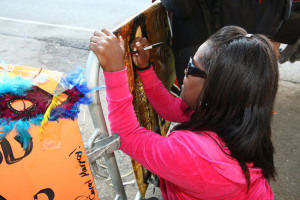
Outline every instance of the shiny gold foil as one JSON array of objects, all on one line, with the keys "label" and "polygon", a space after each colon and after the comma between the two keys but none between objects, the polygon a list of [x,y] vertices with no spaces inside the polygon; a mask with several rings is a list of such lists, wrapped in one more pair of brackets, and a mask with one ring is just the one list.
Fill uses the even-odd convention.
[{"label": "shiny gold foil", "polygon": [[[123,24],[115,28],[114,32],[118,37],[120,34],[125,42],[125,54],[124,63],[127,68],[127,72],[130,92],[133,96],[133,103],[136,115],[141,126],[145,127],[146,129],[154,131],[165,136],[166,136],[170,123],[159,117],[153,109],[147,99],[141,82],[134,68],[132,58],[130,52],[130,43],[138,36],[147,38],[151,44],[163,42],[162,46],[150,50],[150,59],[153,64],[154,69],[159,78],[167,89],[170,89],[176,78],[174,64],[174,57],[171,48],[171,38],[169,26],[167,18],[167,13],[160,2],[153,4],[130,20],[125,21]],[[147,170],[134,160],[132,160],[133,169],[140,193],[144,198],[148,184],[144,180]]]}]

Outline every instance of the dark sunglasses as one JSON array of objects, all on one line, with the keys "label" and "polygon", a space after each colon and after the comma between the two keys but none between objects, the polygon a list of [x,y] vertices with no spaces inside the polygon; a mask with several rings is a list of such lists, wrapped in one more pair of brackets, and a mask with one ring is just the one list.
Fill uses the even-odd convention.
[{"label": "dark sunglasses", "polygon": [[195,77],[206,78],[207,76],[206,72],[205,72],[197,67],[193,64],[193,60],[191,56],[187,67],[185,70],[185,74],[186,76],[190,75]]}]

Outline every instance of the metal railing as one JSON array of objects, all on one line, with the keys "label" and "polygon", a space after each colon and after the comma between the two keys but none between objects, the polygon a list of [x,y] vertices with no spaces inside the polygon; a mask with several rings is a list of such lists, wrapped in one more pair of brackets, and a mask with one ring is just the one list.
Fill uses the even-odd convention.
[{"label": "metal railing", "polygon": [[[114,153],[115,150],[119,149],[120,144],[120,140],[118,135],[114,135],[110,136],[109,135],[102,108],[100,99],[99,90],[96,90],[91,93],[91,97],[93,101],[89,106],[89,109],[93,123],[95,128],[95,132],[90,138],[86,147],[88,159],[95,173],[100,173],[96,162],[98,158],[104,157],[106,166],[109,172],[116,195],[115,200],[125,200],[127,199],[125,191],[119,170]],[[98,60],[94,53],[90,52],[87,62],[86,69],[86,77],[89,88],[94,88],[99,86],[99,79],[100,65]]]}]

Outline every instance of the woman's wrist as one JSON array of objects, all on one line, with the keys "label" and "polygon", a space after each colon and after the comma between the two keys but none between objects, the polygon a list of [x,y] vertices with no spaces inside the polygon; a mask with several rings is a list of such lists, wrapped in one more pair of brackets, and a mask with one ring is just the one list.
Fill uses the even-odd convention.
[{"label": "woman's wrist", "polygon": [[124,70],[125,67],[124,66],[123,61],[122,63],[116,64],[111,64],[110,66],[106,67],[101,66],[103,70],[103,71],[108,72],[115,72]]},{"label": "woman's wrist", "polygon": [[144,71],[148,69],[152,66],[152,62],[149,62],[148,66],[141,68],[143,67],[139,67],[134,65],[134,68],[138,71]]},{"label": "woman's wrist", "polygon": [[124,68],[124,70],[113,72],[103,72],[104,76],[104,82],[105,82],[107,98],[112,99],[123,99],[128,96],[129,92],[128,85],[127,68]]}]

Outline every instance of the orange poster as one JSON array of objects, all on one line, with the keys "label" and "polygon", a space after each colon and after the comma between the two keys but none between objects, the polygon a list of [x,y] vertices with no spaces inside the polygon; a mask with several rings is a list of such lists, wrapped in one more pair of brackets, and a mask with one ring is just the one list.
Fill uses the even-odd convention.
[{"label": "orange poster", "polygon": [[35,68],[20,66],[7,65],[5,66],[0,66],[0,178],[0,200],[83,200],[98,199],[97,192],[77,123],[76,118],[79,111],[78,106],[83,103],[89,103],[88,99],[85,92],[90,92],[81,78],[82,78],[81,72],[71,74],[70,77],[61,73]]}]

